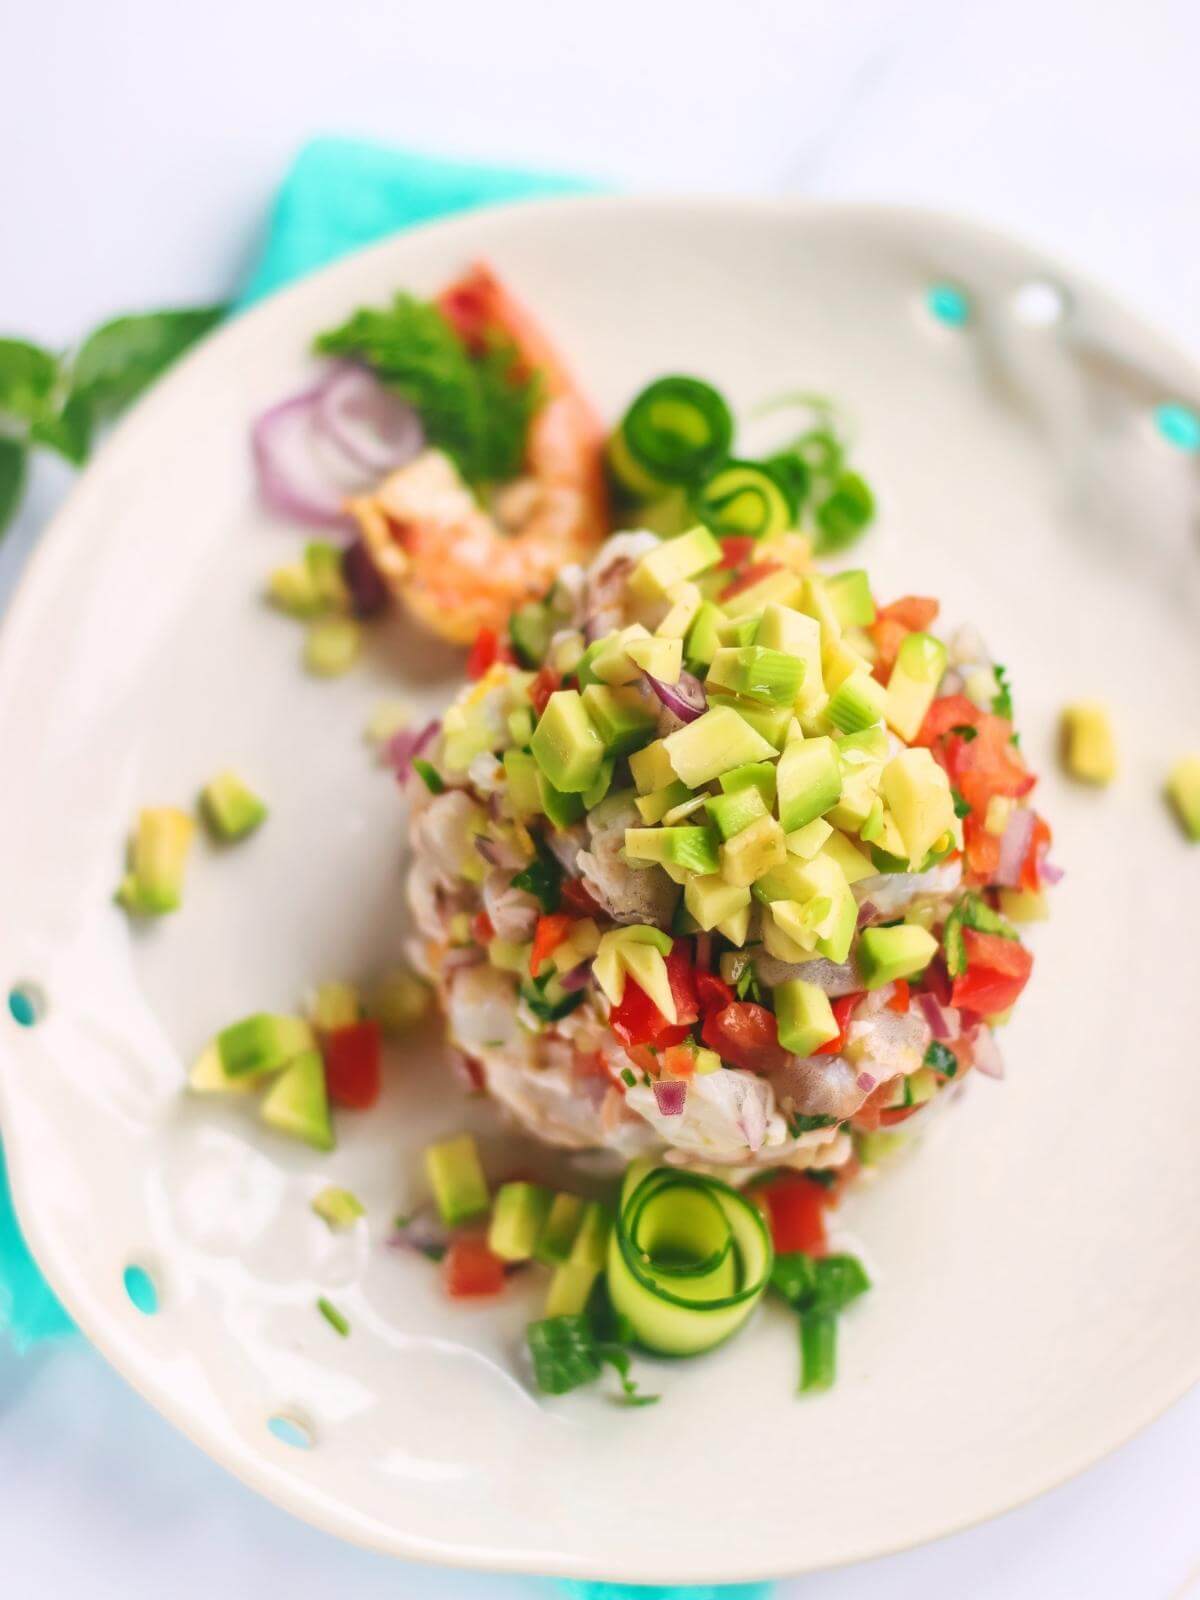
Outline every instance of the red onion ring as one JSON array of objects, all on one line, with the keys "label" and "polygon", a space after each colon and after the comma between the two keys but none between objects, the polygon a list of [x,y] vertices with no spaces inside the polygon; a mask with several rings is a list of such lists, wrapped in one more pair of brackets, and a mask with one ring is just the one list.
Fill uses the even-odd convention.
[{"label": "red onion ring", "polygon": [[1036,820],[1033,811],[1026,807],[1015,807],[1009,817],[1001,841],[998,862],[992,881],[1001,887],[1015,888],[1019,886],[1022,866],[1028,854]]},{"label": "red onion ring", "polygon": [[328,437],[365,472],[377,477],[406,464],[418,455],[426,442],[420,420],[413,407],[379,383],[367,369],[347,364],[337,368],[317,392],[317,421]]},{"label": "red onion ring", "polygon": [[403,783],[411,774],[413,760],[421,755],[440,731],[440,721],[433,720],[420,730],[402,729],[392,736],[385,748],[385,760],[393,769],[398,779]]},{"label": "red onion ring", "polygon": [[324,470],[318,456],[319,442],[317,420],[322,391],[319,387],[291,397],[268,408],[252,425],[251,444],[261,495],[272,510],[312,525],[333,526],[345,524],[344,500],[351,486],[337,482],[331,470]]},{"label": "red onion ring", "polygon": [[989,1028],[981,1027],[972,1039],[972,1048],[973,1064],[980,1073],[994,1079],[1003,1079],[1005,1072],[1004,1060]]},{"label": "red onion ring", "polygon": [[652,1086],[653,1091],[659,1113],[664,1117],[682,1115],[686,1101],[688,1086],[686,1081],[680,1079],[656,1080]]},{"label": "red onion ring", "polygon": [[683,670],[676,684],[668,685],[645,672],[644,677],[663,706],[685,723],[697,720],[707,709],[707,698],[703,687],[698,678]]},{"label": "red onion ring", "polygon": [[1051,887],[1059,883],[1065,875],[1064,870],[1044,858],[1039,864],[1038,872],[1041,879]]},{"label": "red onion ring", "polygon": [[935,1039],[943,1042],[957,1037],[961,1030],[961,1020],[958,1011],[951,1007],[944,1007],[933,994],[922,990],[916,997],[919,1008]]}]

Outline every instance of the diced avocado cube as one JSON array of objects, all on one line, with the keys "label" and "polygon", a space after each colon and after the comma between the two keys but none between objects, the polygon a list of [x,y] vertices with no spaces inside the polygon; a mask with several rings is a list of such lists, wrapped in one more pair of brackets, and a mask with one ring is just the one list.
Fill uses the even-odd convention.
[{"label": "diced avocado cube", "polygon": [[362,1202],[349,1190],[333,1186],[326,1186],[311,1201],[311,1208],[334,1232],[350,1228],[355,1222],[366,1214]]},{"label": "diced avocado cube", "polygon": [[836,964],[844,963],[848,958],[857,928],[858,905],[848,884],[846,890],[835,898],[832,913],[826,918],[818,937],[816,946],[818,953]]},{"label": "diced avocado cube", "polygon": [[513,816],[521,820],[542,814],[542,805],[539,784],[539,769],[533,756],[525,751],[509,750],[504,753],[502,760],[507,784],[507,794],[509,807]]},{"label": "diced avocado cube", "polygon": [[1109,784],[1116,776],[1117,764],[1115,739],[1107,708],[1099,702],[1087,701],[1067,706],[1062,712],[1060,729],[1062,760],[1068,774],[1080,781],[1100,786]]},{"label": "diced avocado cube", "polygon": [[751,785],[758,789],[767,810],[773,810],[776,794],[776,769],[773,759],[741,765],[721,774],[718,781],[723,792],[730,794]]},{"label": "diced avocado cube", "polygon": [[795,608],[803,593],[803,581],[799,575],[787,568],[770,571],[730,595],[727,591],[720,596],[720,603],[728,618],[735,619],[763,612],[770,603]]},{"label": "diced avocado cube", "polygon": [[[566,829],[582,819],[587,809],[584,794],[562,792],[554,786],[543,772],[539,770],[537,779],[540,810],[557,830]],[[594,782],[599,782],[605,768],[602,762]]]},{"label": "diced avocado cube", "polygon": [[595,808],[608,795],[614,773],[616,758],[610,754],[603,761],[596,779],[592,786],[580,796],[569,798],[581,800],[584,813]]},{"label": "diced avocado cube", "polygon": [[606,752],[602,739],[590,719],[578,690],[558,690],[551,695],[539,720],[531,742],[531,751],[541,771],[553,787],[563,793],[581,794],[595,783]]},{"label": "diced avocado cube", "polygon": [[532,601],[517,608],[509,618],[509,634],[517,659],[523,667],[537,669],[544,661],[555,626],[555,620],[550,608],[544,602]]},{"label": "diced avocado cube", "polygon": [[316,1040],[312,1027],[304,1018],[290,1015],[255,1014],[225,1028],[217,1036],[215,1042],[223,1069],[231,1078],[275,1072],[301,1054],[316,1049]]},{"label": "diced avocado cube", "polygon": [[813,922],[824,910],[823,906],[810,908],[794,900],[773,900],[764,922],[764,940],[770,949],[770,942],[766,937],[767,930],[773,928],[786,939],[790,950],[803,953],[799,955],[788,955],[776,952],[780,959],[796,960],[813,959],[815,952],[817,936]]},{"label": "diced avocado cube", "polygon": [[758,878],[753,886],[754,898],[765,905],[777,900],[802,900],[808,896],[807,880],[800,875],[806,862],[790,855],[785,861]]},{"label": "diced avocado cube", "polygon": [[722,845],[720,851],[720,868],[722,877],[730,883],[748,887],[762,874],[788,859],[783,831],[778,822],[770,815],[762,815]]},{"label": "diced avocado cube", "polygon": [[946,667],[947,653],[942,642],[925,632],[911,632],[901,643],[886,691],[885,716],[889,726],[903,739],[910,741],[916,737],[935,696]]},{"label": "diced avocado cube", "polygon": [[358,659],[362,645],[362,627],[352,618],[340,616],[322,616],[309,624],[304,647],[304,663],[308,671],[314,675],[326,677],[340,676],[350,670]]},{"label": "diced avocado cube", "polygon": [[1187,836],[1193,840],[1200,840],[1200,754],[1184,756],[1173,766],[1167,780],[1166,791]]},{"label": "diced avocado cube", "polygon": [[214,1041],[206,1046],[189,1071],[188,1086],[191,1091],[200,1094],[225,1093],[243,1094],[252,1092],[257,1086],[256,1075],[228,1076],[222,1064],[220,1054]]},{"label": "diced avocado cube", "polygon": [[784,831],[790,833],[808,824],[836,805],[842,794],[842,769],[837,749],[831,739],[823,737],[805,740],[794,740],[785,746],[776,767],[776,779],[779,818]]},{"label": "diced avocado cube", "polygon": [[801,660],[805,667],[796,703],[803,709],[811,709],[823,699],[825,691],[821,653],[822,642],[820,626],[816,619],[794,608],[771,603],[765,606],[756,641],[761,646],[785,651]]},{"label": "diced avocado cube", "polygon": [[187,814],[173,807],[146,808],[140,812],[129,853],[129,871],[118,892],[118,899],[127,910],[144,915],[159,915],[175,910],[181,904],[186,858],[194,833],[194,824]]},{"label": "diced avocado cube", "polygon": [[626,647],[627,655],[641,671],[667,684],[677,683],[682,670],[683,648],[682,638],[648,638],[630,642]]},{"label": "diced avocado cube", "polygon": [[688,633],[703,603],[701,592],[696,583],[684,582],[673,587],[669,593],[670,609],[654,630],[657,637],[682,641]]},{"label": "diced avocado cube", "polygon": [[[953,800],[947,775],[926,747],[913,747],[901,751],[884,767],[881,780],[881,794],[897,826],[912,868],[917,870],[930,850],[936,847],[948,834],[953,838],[956,822]],[[883,837],[876,842],[888,850],[888,841]]]},{"label": "diced avocado cube", "polygon": [[637,681],[642,671],[628,656],[627,647],[630,643],[650,637],[647,629],[640,623],[635,623],[603,639],[598,646],[589,647],[583,659],[587,659],[589,676],[596,681],[615,686],[623,686]]},{"label": "diced avocado cube", "polygon": [[555,1194],[543,1227],[537,1240],[534,1255],[539,1262],[549,1265],[559,1265],[568,1261],[584,1216],[585,1201],[579,1196],[564,1191]]},{"label": "diced avocado cube", "polygon": [[551,644],[546,663],[563,678],[575,672],[585,652],[585,642],[582,634],[572,630],[566,630]]},{"label": "diced avocado cube", "polygon": [[551,1278],[546,1300],[544,1315],[547,1319],[563,1316],[581,1316],[586,1309],[594,1286],[600,1272],[600,1267],[565,1263],[557,1266]]},{"label": "diced avocado cube", "polygon": [[[717,924],[717,930],[734,945],[740,947],[744,945],[748,936],[753,906],[748,902]],[[703,1070],[698,1066],[697,1071]]]},{"label": "diced avocado cube", "polygon": [[430,986],[406,968],[396,968],[384,973],[371,984],[366,994],[366,1014],[377,1022],[386,1037],[399,1037],[412,1030],[427,1014],[432,997]]},{"label": "diced avocado cube", "polygon": [[695,721],[671,734],[663,741],[674,775],[691,788],[696,789],[734,767],[771,758],[774,752],[772,746],[735,711],[725,706],[711,708]]},{"label": "diced avocado cube", "polygon": [[665,826],[675,826],[692,817],[696,817],[696,826],[703,820],[696,815],[699,811],[705,808],[709,795],[703,791],[698,794],[690,796],[670,809],[664,816],[662,820]]},{"label": "diced avocado cube", "polygon": [[716,652],[706,679],[709,685],[773,705],[791,708],[797,697],[804,675],[804,663],[796,656],[756,644],[738,647],[722,647]]},{"label": "diced avocado cube", "polygon": [[877,875],[874,865],[842,832],[831,831],[821,848],[821,853],[827,855],[836,862],[849,884]]},{"label": "diced avocado cube", "polygon": [[999,908],[1004,917],[1015,923],[1026,923],[1046,920],[1050,914],[1047,898],[1044,892],[1040,890],[1031,891],[1000,889],[999,894]]},{"label": "diced avocado cube", "polygon": [[794,964],[814,959],[814,941],[811,932],[806,932],[806,943],[800,944],[786,932],[776,919],[775,906],[783,907],[785,916],[794,903],[786,901],[775,901],[762,921],[762,944],[767,954],[778,960]]},{"label": "diced avocado cube", "polygon": [[350,594],[343,572],[342,549],[327,542],[315,541],[307,544],[304,553],[305,567],[314,592],[324,610],[349,610]]},{"label": "diced avocado cube", "polygon": [[804,826],[785,835],[785,842],[788,853],[805,860],[811,859],[818,854],[833,833],[833,827],[823,818],[818,818]]},{"label": "diced avocado cube", "polygon": [[834,612],[843,628],[868,627],[876,620],[876,609],[871,593],[867,573],[860,569],[842,571],[826,580],[826,590]]},{"label": "diced avocado cube", "polygon": [[909,978],[925,970],[938,950],[937,939],[921,927],[905,924],[896,926],[864,929],[859,941],[858,962],[867,990],[878,988],[902,978]]},{"label": "diced avocado cube", "polygon": [[789,854],[784,863],[763,876],[753,886],[754,896],[773,908],[783,902],[786,908],[774,919],[793,940],[804,943],[806,949],[816,948],[831,960],[845,960],[854,934],[857,917],[857,904],[839,864],[827,855],[819,854],[807,862]]},{"label": "diced avocado cube", "polygon": [[277,1130],[323,1151],[333,1150],[335,1142],[330,1114],[323,1061],[319,1051],[311,1048],[296,1056],[279,1076],[261,1103],[260,1112],[264,1121]]},{"label": "diced avocado cube", "polygon": [[584,689],[581,696],[582,704],[609,754],[615,756],[627,755],[648,741],[657,726],[657,715],[635,689],[615,689],[602,683]]},{"label": "diced avocado cube", "polygon": [[729,840],[756,821],[768,815],[768,810],[759,788],[750,782],[738,789],[716,796],[707,796],[705,800],[706,808],[723,841]]},{"label": "diced avocado cube", "polygon": [[844,732],[855,732],[868,729],[883,719],[886,706],[886,691],[865,669],[853,673],[840,684],[831,696],[825,713],[834,726]]},{"label": "diced avocado cube", "polygon": [[728,648],[740,648],[752,646],[757,643],[757,636],[761,620],[761,614],[756,612],[750,615],[726,619],[720,630],[720,641],[722,646]]},{"label": "diced avocado cube", "polygon": [[647,828],[627,828],[625,834],[625,854],[630,861],[648,861],[673,864],[691,872],[703,874],[716,872],[720,863],[717,833],[709,827],[686,826]]},{"label": "diced avocado cube", "polygon": [[510,1182],[502,1185],[497,1192],[488,1233],[488,1247],[494,1255],[507,1262],[525,1261],[532,1258],[540,1235],[549,1213],[553,1197],[550,1191],[529,1182]]},{"label": "diced avocado cube", "polygon": [[838,1037],[840,1031],[827,996],[817,985],[800,980],[790,980],[776,986],[773,996],[777,1020],[779,1042],[785,1049],[800,1057],[807,1057],[820,1046]]},{"label": "diced avocado cube", "polygon": [[315,585],[306,564],[298,563],[275,569],[268,575],[267,596],[271,603],[286,614],[295,618],[306,620],[318,615],[325,608],[325,600]]},{"label": "diced avocado cube", "polygon": [[612,635],[596,640],[587,646],[576,668],[576,676],[581,689],[595,683],[602,681],[591,668],[596,658],[607,646]]},{"label": "diced avocado cube", "polygon": [[675,807],[684,804],[692,798],[692,793],[683,783],[676,779],[664,788],[639,796],[635,803],[643,822],[649,826],[661,821],[665,815]]},{"label": "diced avocado cube", "polygon": [[710,708],[725,707],[732,710],[747,723],[771,745],[773,753],[783,748],[792,718],[790,706],[773,706],[741,697],[731,698],[719,693],[712,693],[709,698]]},{"label": "diced avocado cube", "polygon": [[730,883],[721,876],[690,877],[683,888],[686,907],[704,931],[710,931],[720,923],[735,915],[750,904],[750,889]]},{"label": "diced avocado cube", "polygon": [[704,601],[694,617],[685,637],[684,656],[693,667],[708,667],[721,643],[720,629],[725,619],[723,611],[711,601]]},{"label": "diced avocado cube", "polygon": [[825,686],[831,693],[855,672],[870,671],[870,665],[844,638],[822,645],[822,661]]},{"label": "diced avocado cube", "polygon": [[872,811],[876,801],[883,765],[889,754],[888,737],[882,728],[874,727],[864,731],[839,736],[836,741],[842,768],[842,796],[837,806],[829,812],[828,819],[836,827],[852,830],[860,828]]},{"label": "diced avocado cube", "polygon": [[201,792],[201,806],[210,828],[221,839],[233,841],[243,838],[261,824],[268,814],[266,805],[231,771],[224,771],[211,780]]},{"label": "diced avocado cube", "polygon": [[507,714],[506,723],[509,736],[515,745],[522,748],[529,744],[535,724],[531,707],[518,707]]},{"label": "diced avocado cube", "polygon": [[609,1238],[612,1227],[612,1219],[608,1210],[601,1202],[591,1201],[586,1205],[581,1223],[572,1245],[568,1261],[570,1265],[602,1268],[606,1261]]},{"label": "diced avocado cube", "polygon": [[327,1032],[351,1025],[359,1021],[362,1014],[361,998],[357,989],[351,984],[336,980],[328,980],[318,985],[310,1007],[311,1020],[314,1027]]},{"label": "diced avocado cube", "polygon": [[815,573],[806,576],[797,608],[819,621],[823,646],[833,643],[841,638],[842,626],[836,610],[830,597],[824,579]]},{"label": "diced avocado cube", "polygon": [[722,556],[721,547],[707,528],[697,525],[687,531],[664,541],[642,558],[628,580],[629,591],[635,598],[650,603],[667,599],[675,586],[719,566]]},{"label": "diced avocado cube", "polygon": [[470,1134],[430,1145],[425,1152],[426,1171],[441,1218],[447,1224],[453,1226],[486,1213],[489,1207],[489,1194],[475,1140]]},{"label": "diced avocado cube", "polygon": [[630,772],[639,794],[645,795],[670,787],[679,781],[664,740],[657,740],[632,754],[629,759]]},{"label": "diced avocado cube", "polygon": [[716,1051],[706,1048],[696,1048],[694,1062],[694,1073],[699,1077],[720,1070],[722,1064],[720,1056]]}]

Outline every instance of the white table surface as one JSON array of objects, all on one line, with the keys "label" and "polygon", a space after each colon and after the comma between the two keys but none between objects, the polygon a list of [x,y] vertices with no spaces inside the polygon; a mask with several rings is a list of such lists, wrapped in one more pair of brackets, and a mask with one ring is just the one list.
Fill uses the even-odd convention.
[{"label": "white table surface", "polygon": [[[608,0],[600,6],[489,0],[438,6],[403,0],[209,0],[201,7],[146,0],[15,0],[0,12],[0,132],[7,155],[0,181],[0,329],[62,344],[113,311],[215,298],[229,291],[252,255],[272,189],[296,145],[316,131],[355,133],[438,151],[577,170],[625,187],[747,191],[914,201],[966,211],[1032,237],[1082,266],[1200,352],[1200,216],[1196,129],[1200,9],[1193,0],[805,0]],[[196,1597],[269,1588],[294,1600],[332,1594],[506,1600],[548,1593],[544,1585],[408,1567],[339,1544],[250,1495],[137,1399],[80,1341],[18,1358],[0,1351],[0,1586],[10,1596]],[[1200,1591],[1200,1393],[1194,1393],[1146,1432],[1076,1481],[993,1523],[899,1557],[779,1586],[779,1600],[946,1596],[1163,1600]],[[0,550],[1,599],[70,474],[40,466],[20,521]]]}]

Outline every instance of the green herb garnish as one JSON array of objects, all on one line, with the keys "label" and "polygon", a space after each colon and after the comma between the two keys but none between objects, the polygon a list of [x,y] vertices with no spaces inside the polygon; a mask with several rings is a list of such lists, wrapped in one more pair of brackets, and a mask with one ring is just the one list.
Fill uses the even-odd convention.
[{"label": "green herb garnish", "polygon": [[956,787],[951,789],[955,818],[962,819],[970,815],[972,808]]},{"label": "green herb garnish", "polygon": [[465,480],[474,487],[515,477],[521,463],[529,423],[541,400],[541,386],[536,377],[524,377],[513,345],[496,337],[479,353],[471,352],[438,306],[401,292],[387,308],[362,308],[341,325],[320,335],[314,343],[318,353],[363,360],[386,386],[403,396],[419,413],[429,443],[452,459]]},{"label": "green herb garnish", "polygon": [[736,981],[735,990],[737,997],[742,1000],[750,1000],[756,1003],[761,1003],[762,996],[756,973],[752,963],[748,962],[739,975]]},{"label": "green herb garnish", "polygon": [[430,793],[436,795],[443,793],[445,789],[445,783],[436,769],[427,759],[420,757],[414,757],[411,762],[412,769],[422,780]]},{"label": "green herb garnish", "polygon": [[771,1285],[800,1315],[801,1373],[800,1392],[831,1387],[836,1373],[837,1314],[871,1287],[870,1280],[860,1261],[847,1253],[815,1258],[797,1251],[777,1256],[772,1268]]},{"label": "green herb garnish", "polygon": [[342,1337],[348,1337],[350,1332],[350,1324],[343,1314],[326,1298],[320,1297],[317,1301],[317,1309],[334,1330]]},{"label": "green herb garnish", "polygon": [[630,1068],[623,1068],[620,1073],[620,1077],[627,1087],[634,1087],[636,1084],[636,1078],[633,1072]]},{"label": "green herb garnish", "polygon": [[930,1043],[923,1057],[923,1065],[931,1068],[942,1076],[952,1078],[957,1074],[958,1066],[957,1058],[947,1045],[940,1041],[935,1040]]},{"label": "green herb garnish", "polygon": [[637,1383],[629,1377],[631,1363],[629,1354],[622,1344],[599,1338],[591,1320],[584,1314],[552,1317],[530,1324],[527,1333],[536,1384],[544,1393],[559,1395],[595,1381],[600,1375],[605,1364],[612,1366],[619,1376],[622,1403],[639,1406],[656,1403],[660,1396],[639,1394]]},{"label": "green herb garnish", "polygon": [[964,742],[970,742],[976,739],[978,735],[978,729],[970,724],[959,724],[951,727],[949,732],[962,738]]},{"label": "green herb garnish", "polygon": [[801,1374],[799,1392],[826,1390],[833,1386],[836,1375],[837,1319],[833,1313],[815,1311],[804,1314],[800,1320]]},{"label": "green herb garnish", "polygon": [[562,993],[552,999],[547,997],[547,987],[556,975],[552,971],[521,984],[521,997],[534,1015],[543,1022],[554,1022],[568,1015],[582,1003],[585,997],[585,991],[581,989],[573,992]]},{"label": "green herb garnish", "polygon": [[510,880],[513,887],[523,890],[536,898],[543,912],[549,914],[556,911],[560,902],[563,869],[551,852],[538,841],[536,859]]},{"label": "green herb garnish", "polygon": [[825,1114],[793,1114],[787,1117],[787,1125],[789,1133],[794,1137],[809,1132],[830,1127],[836,1125],[839,1119],[833,1115]]},{"label": "green herb garnish", "polygon": [[[1013,703],[1010,683],[1003,665],[996,663],[994,669],[998,690],[991,702],[991,708],[994,714],[1012,721],[1013,715]],[[1014,736],[1013,743],[1017,742]]]}]

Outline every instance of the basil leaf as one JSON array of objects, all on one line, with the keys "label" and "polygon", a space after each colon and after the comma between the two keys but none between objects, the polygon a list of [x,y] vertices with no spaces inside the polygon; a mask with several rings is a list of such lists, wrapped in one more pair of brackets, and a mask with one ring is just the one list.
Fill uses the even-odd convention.
[{"label": "basil leaf", "polygon": [[822,1312],[838,1312],[871,1287],[870,1279],[858,1258],[849,1254],[833,1254],[820,1258],[815,1265],[815,1285],[812,1309]]},{"label": "basil leaf", "polygon": [[0,409],[24,420],[38,419],[49,406],[60,377],[59,361],[51,352],[29,342],[15,339],[0,339]]},{"label": "basil leaf", "polygon": [[27,451],[24,444],[16,439],[0,436],[0,535],[4,531],[15,514],[20,502],[25,482]]},{"label": "basil leaf", "polygon": [[770,1281],[771,1287],[793,1306],[801,1310],[811,1304],[816,1286],[816,1273],[814,1257],[802,1252],[787,1252],[776,1256],[772,1266]]},{"label": "basil leaf", "polygon": [[637,1385],[629,1376],[631,1362],[628,1351],[618,1342],[598,1339],[590,1319],[585,1314],[564,1314],[529,1324],[527,1338],[537,1385],[544,1393],[559,1395],[594,1381],[600,1376],[602,1364],[611,1365],[619,1375],[624,1404],[639,1406],[655,1403],[659,1397],[639,1393]]},{"label": "basil leaf", "polygon": [[73,392],[67,399],[60,411],[55,415],[49,415],[34,421],[30,429],[30,441],[51,447],[75,466],[86,461],[90,445],[92,426],[91,406],[83,396]]},{"label": "basil leaf", "polygon": [[85,340],[73,363],[72,389],[97,417],[114,415],[135,400],[168,366],[220,322],[226,311],[224,305],[163,311],[119,317],[102,325]]}]

